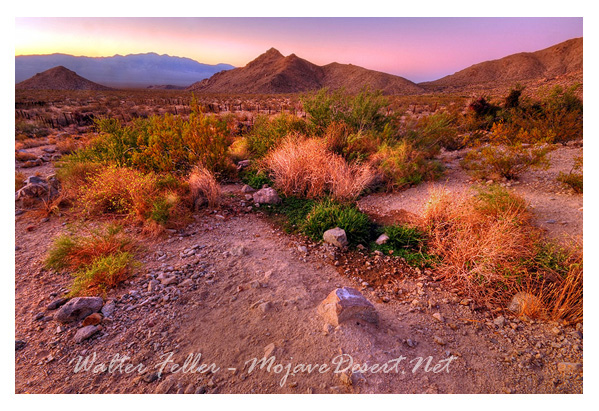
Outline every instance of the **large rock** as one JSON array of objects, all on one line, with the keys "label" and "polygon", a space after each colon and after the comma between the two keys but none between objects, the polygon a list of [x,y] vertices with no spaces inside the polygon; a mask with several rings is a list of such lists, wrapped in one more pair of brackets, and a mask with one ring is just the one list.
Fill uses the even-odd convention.
[{"label": "large rock", "polygon": [[259,190],[253,194],[253,198],[254,202],[261,204],[277,204],[281,202],[281,200],[277,193],[272,187],[266,187]]},{"label": "large rock", "polygon": [[44,200],[53,199],[58,194],[60,185],[54,174],[45,179],[37,176],[30,176],[24,181],[25,185],[15,193],[15,201],[19,202],[37,200]]},{"label": "large rock", "polygon": [[358,290],[348,287],[334,289],[318,307],[318,312],[325,320],[329,324],[336,326],[348,320],[357,319],[372,323],[378,323],[378,315],[374,307]]},{"label": "large rock", "polygon": [[387,234],[384,233],[380,235],[375,242],[378,245],[382,245],[386,243],[387,243],[390,238],[389,237]]},{"label": "large rock", "polygon": [[99,312],[103,305],[103,301],[101,297],[77,297],[72,299],[61,307],[54,317],[58,322],[66,323],[81,320],[93,313]]},{"label": "large rock", "polygon": [[349,243],[347,239],[346,233],[342,228],[337,227],[326,231],[323,235],[323,240],[327,243],[334,245],[338,247],[346,247]]}]

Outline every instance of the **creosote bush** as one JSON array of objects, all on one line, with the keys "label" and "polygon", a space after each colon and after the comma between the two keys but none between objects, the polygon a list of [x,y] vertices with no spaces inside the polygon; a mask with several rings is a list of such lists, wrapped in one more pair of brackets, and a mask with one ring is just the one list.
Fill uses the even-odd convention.
[{"label": "creosote bush", "polygon": [[359,211],[355,206],[341,204],[328,199],[315,203],[306,216],[306,220],[300,226],[302,232],[315,241],[321,241],[325,231],[337,227],[342,228],[346,233],[348,241],[351,245],[364,244],[368,242],[370,235],[371,224],[367,216]]}]

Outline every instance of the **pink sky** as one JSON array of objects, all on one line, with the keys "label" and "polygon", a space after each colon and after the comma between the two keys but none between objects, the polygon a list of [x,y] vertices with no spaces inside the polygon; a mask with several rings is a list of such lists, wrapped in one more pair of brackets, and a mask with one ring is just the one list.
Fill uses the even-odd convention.
[{"label": "pink sky", "polygon": [[434,80],[480,62],[524,51],[536,51],[569,39],[583,36],[583,18],[355,18],[16,18],[15,55],[60,53],[91,56],[108,56],[152,52],[190,58],[208,64],[227,63],[237,66],[242,66],[273,46],[286,55],[293,53],[316,64],[323,65],[333,62],[348,63],[401,76],[416,82]]}]

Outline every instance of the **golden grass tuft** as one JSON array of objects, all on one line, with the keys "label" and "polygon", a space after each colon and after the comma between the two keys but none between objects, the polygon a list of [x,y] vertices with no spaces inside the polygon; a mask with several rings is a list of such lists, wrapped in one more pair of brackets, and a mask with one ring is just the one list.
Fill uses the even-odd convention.
[{"label": "golden grass tuft", "polygon": [[195,204],[207,202],[210,207],[217,207],[220,203],[221,189],[214,175],[209,170],[198,164],[192,171],[188,179],[189,186],[193,200]]},{"label": "golden grass tuft", "polygon": [[370,185],[374,178],[374,173],[369,166],[358,164],[348,164],[342,157],[327,150],[325,144],[322,140],[297,138],[299,139],[289,139],[268,154],[264,161],[265,167],[269,169],[277,189],[287,196],[304,196],[310,198],[316,198],[329,195],[334,199],[340,201],[349,201],[354,200]]}]

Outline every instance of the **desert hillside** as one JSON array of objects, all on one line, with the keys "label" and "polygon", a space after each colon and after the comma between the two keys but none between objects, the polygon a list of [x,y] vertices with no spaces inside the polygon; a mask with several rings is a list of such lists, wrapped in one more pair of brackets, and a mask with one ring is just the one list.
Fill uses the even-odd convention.
[{"label": "desert hillside", "polygon": [[514,83],[519,81],[549,79],[568,74],[582,72],[583,66],[583,38],[575,38],[536,52],[515,54],[496,60],[479,63],[453,74],[431,82],[420,83],[420,85],[429,88],[438,89],[462,87],[477,85]]},{"label": "desert hillside", "polygon": [[83,78],[76,73],[62,66],[58,66],[37,74],[31,78],[16,84],[15,89],[48,90],[110,90],[110,88]]},{"label": "desert hillside", "polygon": [[249,94],[290,93],[303,92],[327,87],[331,89],[344,88],[352,93],[358,91],[365,87],[373,89],[382,90],[384,94],[421,94],[422,88],[408,80],[401,77],[366,69],[358,66],[335,63],[322,66],[316,65],[293,54],[285,57],[277,50],[272,48],[243,67],[218,73],[211,77],[191,85],[188,90],[195,91],[221,93],[245,93]]}]

